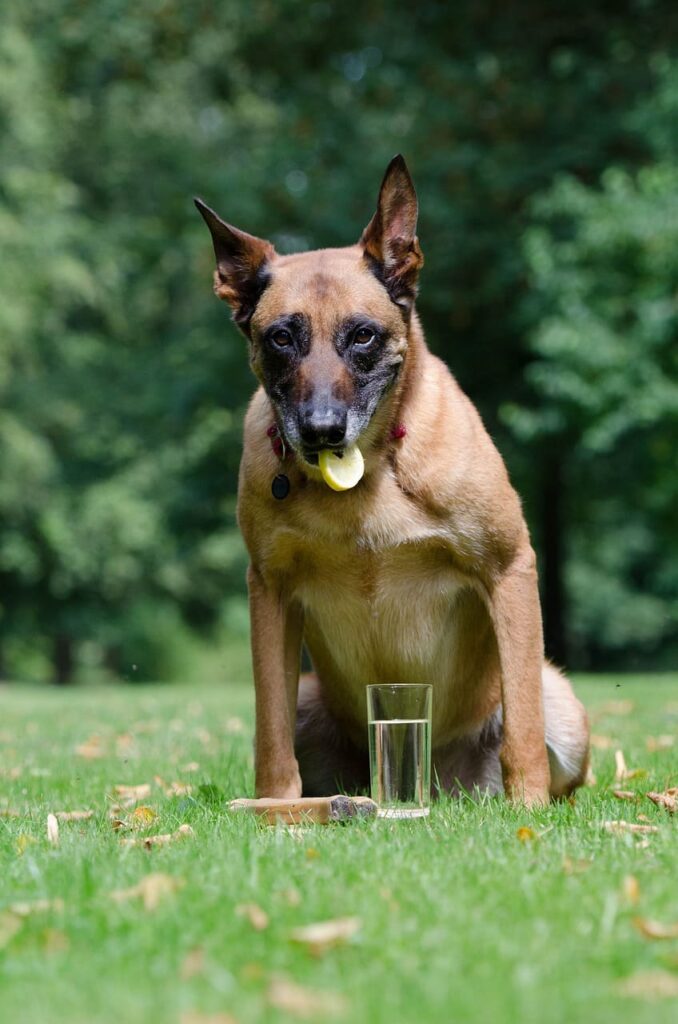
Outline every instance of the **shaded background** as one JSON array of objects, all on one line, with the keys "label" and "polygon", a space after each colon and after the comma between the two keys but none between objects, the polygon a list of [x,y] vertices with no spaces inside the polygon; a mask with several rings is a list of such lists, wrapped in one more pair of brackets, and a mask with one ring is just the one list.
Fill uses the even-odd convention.
[{"label": "shaded background", "polygon": [[246,560],[233,518],[243,410],[253,389],[243,342],[211,292],[212,249],[190,197],[199,193],[233,223],[272,240],[280,251],[353,243],[371,215],[383,169],[396,151],[407,158],[421,199],[420,237],[426,258],[418,307],[430,342],[478,405],[522,495],[540,561],[548,654],[572,668],[669,668],[678,653],[678,64],[678,9],[674,3],[483,2],[364,3],[141,0],[9,0],[0,14],[0,678],[50,680],[178,678],[221,669],[220,653],[248,630],[243,585]]}]

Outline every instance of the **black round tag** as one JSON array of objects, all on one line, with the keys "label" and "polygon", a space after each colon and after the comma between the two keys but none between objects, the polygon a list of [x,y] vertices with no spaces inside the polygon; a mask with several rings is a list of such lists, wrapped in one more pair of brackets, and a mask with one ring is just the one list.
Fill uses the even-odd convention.
[{"label": "black round tag", "polygon": [[290,483],[287,476],[283,474],[279,474],[273,479],[271,488],[274,498],[281,500],[287,497],[290,489]]}]

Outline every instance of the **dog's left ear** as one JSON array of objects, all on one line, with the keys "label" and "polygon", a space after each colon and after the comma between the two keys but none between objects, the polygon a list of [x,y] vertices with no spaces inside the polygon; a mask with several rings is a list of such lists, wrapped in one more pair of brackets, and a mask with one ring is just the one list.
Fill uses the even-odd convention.
[{"label": "dog's left ear", "polygon": [[232,309],[235,322],[246,332],[251,317],[268,280],[267,265],[276,257],[275,249],[271,243],[242,231],[226,223],[199,198],[194,198],[195,205],[205,221],[211,233],[217,265],[214,278],[214,290],[218,297],[228,302]]},{"label": "dog's left ear", "polygon": [[397,154],[389,164],[382,182],[376,212],[361,236],[360,243],[364,247],[365,256],[387,289],[393,301],[409,312],[416,296],[418,273],[424,262],[416,233],[418,205],[415,189],[404,158]]}]

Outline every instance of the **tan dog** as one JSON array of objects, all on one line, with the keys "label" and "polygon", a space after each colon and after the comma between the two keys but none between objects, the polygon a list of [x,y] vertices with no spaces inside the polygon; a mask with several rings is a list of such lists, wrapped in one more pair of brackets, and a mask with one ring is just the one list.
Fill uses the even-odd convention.
[{"label": "tan dog", "polygon": [[[416,235],[417,199],[403,157],[395,157],[385,174],[375,215],[356,246],[279,256],[270,244],[227,225],[198,199],[196,203],[212,234],[217,263],[214,291],[232,306],[235,321],[248,337],[251,365],[261,384],[247,410],[239,489],[239,521],[251,559],[248,576],[256,705],[256,791],[259,796],[296,797],[364,787],[368,781],[365,686],[377,682],[427,682],[433,684],[433,762],[440,784],[449,791],[486,789],[534,804],[567,793],[584,780],[588,756],[588,720],[566,679],[544,660],[535,558],[519,502],[502,462],[475,409],[441,361],[428,352],[413,303],[422,256]],[[356,444],[365,456],[365,475],[354,489],[339,494],[327,488],[317,468],[319,450]],[[299,681],[302,642],[310,654],[316,675]]]}]

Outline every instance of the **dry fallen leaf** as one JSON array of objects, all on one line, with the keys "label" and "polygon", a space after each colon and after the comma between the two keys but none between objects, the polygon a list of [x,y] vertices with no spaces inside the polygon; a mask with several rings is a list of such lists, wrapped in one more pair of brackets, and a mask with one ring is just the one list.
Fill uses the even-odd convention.
[{"label": "dry fallen leaf", "polygon": [[624,877],[622,885],[622,894],[626,903],[635,906],[639,903],[640,895],[640,888],[637,879],[632,875],[628,875]]},{"label": "dry fallen leaf", "polygon": [[15,809],[11,808],[0,808],[0,818],[17,818],[21,816],[21,812]]},{"label": "dry fallen leaf", "polygon": [[162,777],[155,775],[154,780],[157,786],[162,789],[166,796],[170,797],[190,795],[193,789],[192,785],[175,781],[168,784]]},{"label": "dry fallen leaf", "polygon": [[533,841],[539,838],[536,832],[531,828],[527,826],[522,826],[516,830],[516,835],[520,842],[525,843]]},{"label": "dry fallen leaf", "polygon": [[205,963],[205,956],[203,947],[196,947],[186,953],[180,968],[180,978],[185,981],[204,973]]},{"label": "dry fallen leaf", "polygon": [[113,790],[119,801],[120,808],[129,808],[149,797],[151,792],[151,786],[147,783],[136,785],[114,785]]},{"label": "dry fallen leaf", "polygon": [[289,888],[282,891],[281,896],[290,907],[295,907],[300,905],[301,901],[301,896],[298,890],[294,888]]},{"label": "dry fallen leaf", "polygon": [[678,974],[663,970],[656,969],[639,972],[625,979],[617,986],[617,991],[624,996],[649,999],[664,998],[678,998]]},{"label": "dry fallen leaf", "polygon": [[646,747],[649,753],[670,749],[674,744],[675,738],[672,734],[664,734],[655,737],[651,736],[646,738]]},{"label": "dry fallen leaf", "polygon": [[94,810],[78,810],[74,811],[59,811],[54,813],[59,822],[63,822],[82,821],[91,819],[94,814]]},{"label": "dry fallen leaf", "polygon": [[180,767],[180,771],[187,773],[193,773],[199,771],[200,767],[198,762],[193,761],[187,763]]},{"label": "dry fallen leaf", "polygon": [[638,824],[622,820],[611,820],[603,822],[603,828],[610,832],[618,834],[626,832],[645,834],[651,833],[655,833],[660,831],[658,826],[642,824]]},{"label": "dry fallen leaf", "polygon": [[319,956],[335,946],[343,944],[358,931],[361,925],[360,919],[356,917],[344,917],[294,928],[290,933],[291,940],[305,946],[312,955]]},{"label": "dry fallen leaf", "polygon": [[306,858],[310,860],[319,858],[320,855],[317,849],[313,847],[307,847],[305,854]]},{"label": "dry fallen leaf", "polygon": [[22,928],[23,922],[21,917],[10,911],[0,911],[0,950],[6,947],[18,931]]},{"label": "dry fallen leaf", "polygon": [[26,917],[34,913],[39,913],[52,911],[61,912],[64,910],[64,901],[60,898],[48,899],[44,898],[28,901],[20,901],[10,904],[9,909],[12,913],[21,917]]},{"label": "dry fallen leaf", "polygon": [[612,791],[612,795],[620,800],[636,800],[638,795],[637,793],[633,791],[616,789]]},{"label": "dry fallen leaf", "polygon": [[261,931],[267,928],[269,923],[269,918],[267,913],[257,905],[253,903],[247,903],[236,906],[235,911],[236,915],[247,918],[252,927],[257,931]]},{"label": "dry fallen leaf", "polygon": [[47,840],[53,845],[59,845],[59,823],[56,817],[53,813],[49,813],[47,817]]},{"label": "dry fallen leaf", "polygon": [[303,1019],[333,1015],[346,1013],[347,1003],[344,997],[338,994],[327,991],[314,991],[301,986],[283,977],[277,977],[272,980],[268,990],[267,999],[270,1006]]},{"label": "dry fallen leaf", "polygon": [[650,939],[673,939],[678,938],[678,922],[667,925],[654,920],[640,917],[635,917],[633,920],[634,925],[643,936]]},{"label": "dry fallen leaf", "polygon": [[88,760],[102,758],[104,754],[101,737],[97,735],[93,735],[75,748],[76,755]]},{"label": "dry fallen leaf", "polygon": [[678,799],[676,795],[672,795],[669,791],[661,792],[649,792],[645,795],[657,806],[663,808],[672,814],[675,813],[678,808]]},{"label": "dry fallen leaf", "polygon": [[133,811],[130,819],[130,823],[133,828],[144,828],[153,823],[158,816],[156,811],[148,805],[138,805]]},{"label": "dry fallen leaf", "polygon": [[185,884],[185,879],[161,873],[148,873],[136,885],[124,890],[115,890],[110,893],[111,898],[117,902],[122,902],[136,898],[141,898],[146,911],[152,911],[156,909],[162,900],[180,890]]},{"label": "dry fallen leaf", "polygon": [[142,837],[123,839],[120,845],[129,846],[142,846],[148,850],[152,849],[155,846],[163,846],[176,840],[191,837],[195,834],[190,825],[182,824],[174,833],[153,835]]}]

